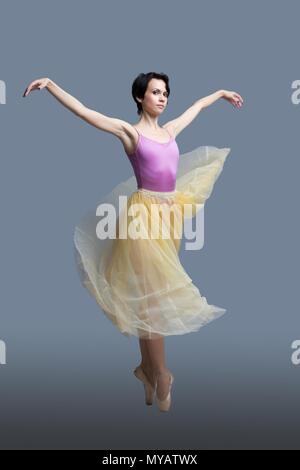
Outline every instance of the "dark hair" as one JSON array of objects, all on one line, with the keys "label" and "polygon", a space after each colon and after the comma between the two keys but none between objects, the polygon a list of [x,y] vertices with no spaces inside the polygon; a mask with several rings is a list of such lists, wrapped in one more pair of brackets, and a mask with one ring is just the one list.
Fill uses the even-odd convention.
[{"label": "dark hair", "polygon": [[150,72],[146,74],[141,73],[137,76],[133,82],[132,87],[132,96],[137,105],[137,113],[140,114],[142,113],[142,106],[140,102],[136,98],[143,99],[149,82],[152,78],[159,79],[163,80],[166,85],[166,89],[169,97],[170,92],[169,83],[169,77],[163,73]]}]

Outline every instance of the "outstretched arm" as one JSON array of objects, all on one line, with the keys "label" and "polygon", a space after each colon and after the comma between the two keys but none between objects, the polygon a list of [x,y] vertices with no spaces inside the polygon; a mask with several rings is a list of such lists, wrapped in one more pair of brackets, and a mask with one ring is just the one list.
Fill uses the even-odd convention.
[{"label": "outstretched arm", "polygon": [[173,120],[168,122],[164,127],[171,126],[175,136],[177,135],[196,118],[200,111],[209,106],[219,99],[223,98],[227,99],[230,103],[239,108],[243,105],[243,98],[238,93],[230,91],[224,90],[219,90],[211,94],[198,100],[183,113],[178,117]]},{"label": "outstretched arm", "polygon": [[58,101],[75,114],[80,117],[88,123],[104,131],[110,132],[120,138],[128,130],[128,123],[119,119],[110,117],[88,108],[81,102],[58,86],[55,82],[48,78],[41,78],[30,83],[22,96],[25,97],[33,90],[46,88]]}]

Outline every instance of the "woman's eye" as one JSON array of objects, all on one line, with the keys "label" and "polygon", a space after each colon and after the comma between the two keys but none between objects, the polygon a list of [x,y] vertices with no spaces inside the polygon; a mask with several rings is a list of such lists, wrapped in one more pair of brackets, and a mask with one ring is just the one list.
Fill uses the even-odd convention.
[{"label": "woman's eye", "polygon": [[[168,94],[166,93],[164,93],[164,95],[167,99],[168,98]],[[152,92],[155,94],[157,94],[157,91]]]}]

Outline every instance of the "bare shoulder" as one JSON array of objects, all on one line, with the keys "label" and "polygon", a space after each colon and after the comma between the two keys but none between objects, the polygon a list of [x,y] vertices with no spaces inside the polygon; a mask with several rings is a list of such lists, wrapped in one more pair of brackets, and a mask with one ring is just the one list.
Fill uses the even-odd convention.
[{"label": "bare shoulder", "polygon": [[125,121],[123,121],[122,132],[117,136],[121,142],[124,148],[125,153],[130,154],[132,154],[136,148],[138,140],[138,133],[134,126],[131,124]]},{"label": "bare shoulder", "polygon": [[165,130],[166,129],[173,138],[176,138],[176,127],[175,122],[170,121],[168,122],[162,126]]},{"label": "bare shoulder", "polygon": [[137,132],[133,126],[129,123],[121,119],[105,115],[95,110],[82,106],[78,115],[84,120],[88,123],[103,131],[111,133],[121,141],[127,153],[132,153],[135,144],[137,140]]}]

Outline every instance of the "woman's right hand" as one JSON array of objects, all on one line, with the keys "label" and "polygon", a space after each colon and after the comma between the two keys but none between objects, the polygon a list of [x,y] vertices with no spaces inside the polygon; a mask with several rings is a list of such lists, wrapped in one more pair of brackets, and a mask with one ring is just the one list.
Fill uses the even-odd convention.
[{"label": "woman's right hand", "polygon": [[50,80],[49,78],[41,78],[31,82],[27,87],[23,95],[23,97],[25,97],[32,91],[36,89],[38,89],[40,90],[46,87]]}]

